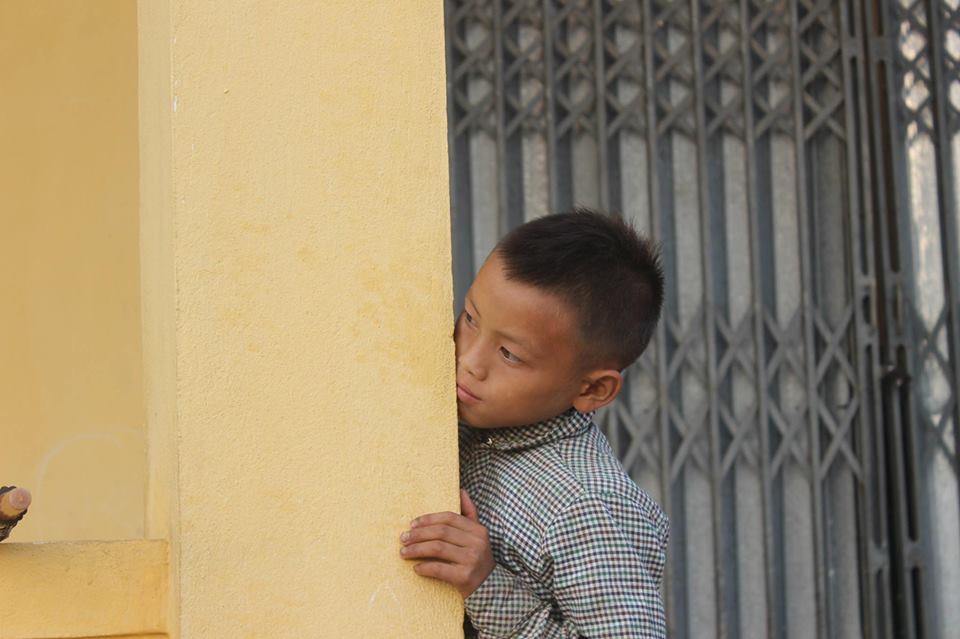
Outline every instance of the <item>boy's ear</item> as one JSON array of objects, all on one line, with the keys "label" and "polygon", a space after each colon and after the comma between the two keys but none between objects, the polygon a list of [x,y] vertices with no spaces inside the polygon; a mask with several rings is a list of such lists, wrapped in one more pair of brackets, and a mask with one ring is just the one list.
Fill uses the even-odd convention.
[{"label": "boy's ear", "polygon": [[596,410],[612,402],[622,388],[622,375],[620,371],[612,369],[600,369],[588,373],[582,382],[580,394],[575,399],[572,406],[581,412],[588,412]]}]

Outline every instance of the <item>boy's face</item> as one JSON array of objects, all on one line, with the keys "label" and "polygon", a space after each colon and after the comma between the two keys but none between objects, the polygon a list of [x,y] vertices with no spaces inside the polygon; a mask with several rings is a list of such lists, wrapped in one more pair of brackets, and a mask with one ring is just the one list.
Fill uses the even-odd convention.
[{"label": "boy's face", "polygon": [[466,296],[465,307],[457,320],[454,335],[456,344],[458,413],[460,421],[477,428],[493,428],[526,425],[560,414],[572,406],[584,384],[579,367],[579,344],[572,310],[558,297],[526,284],[507,279],[500,258],[494,253],[482,267]]}]

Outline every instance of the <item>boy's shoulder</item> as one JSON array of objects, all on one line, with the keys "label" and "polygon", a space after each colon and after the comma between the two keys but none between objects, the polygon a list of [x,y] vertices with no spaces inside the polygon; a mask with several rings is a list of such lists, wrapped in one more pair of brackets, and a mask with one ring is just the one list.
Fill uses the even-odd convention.
[{"label": "boy's shoulder", "polygon": [[669,530],[667,517],[658,504],[629,477],[604,436],[587,415],[578,420],[567,420],[542,441],[530,446],[512,446],[493,437],[486,440],[468,441],[462,450],[471,451],[471,446],[490,449],[478,460],[475,454],[462,462],[466,475],[475,474],[483,479],[489,516],[506,529],[516,525],[543,533],[560,519],[582,517],[585,505],[594,511],[601,510],[615,522],[627,528],[641,528],[654,534],[665,544]]},{"label": "boy's shoulder", "polygon": [[591,423],[585,431],[576,436],[556,441],[553,446],[547,446],[542,449],[540,458],[527,468],[544,483],[554,485],[557,498],[554,517],[559,517],[566,513],[575,513],[583,511],[573,506],[588,503],[596,504],[608,511],[614,519],[620,521],[641,519],[659,530],[667,526],[666,516],[658,504],[628,475],[603,434],[595,424]]}]

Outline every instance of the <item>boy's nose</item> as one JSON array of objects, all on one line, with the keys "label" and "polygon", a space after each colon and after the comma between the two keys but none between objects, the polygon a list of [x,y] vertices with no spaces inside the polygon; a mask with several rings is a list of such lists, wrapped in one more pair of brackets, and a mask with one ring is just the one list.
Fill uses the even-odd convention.
[{"label": "boy's nose", "polygon": [[464,372],[477,379],[482,381],[486,376],[486,367],[482,365],[474,349],[463,354],[457,358],[458,368]]},{"label": "boy's nose", "polygon": [[461,362],[460,366],[460,370],[465,373],[474,378],[482,381],[486,376],[486,375],[483,369],[475,366],[471,366],[465,363]]}]

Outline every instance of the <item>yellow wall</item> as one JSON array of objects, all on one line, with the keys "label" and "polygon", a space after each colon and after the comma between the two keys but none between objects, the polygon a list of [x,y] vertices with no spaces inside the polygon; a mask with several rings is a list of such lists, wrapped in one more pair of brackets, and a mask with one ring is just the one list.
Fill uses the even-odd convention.
[{"label": "yellow wall", "polygon": [[[0,549],[0,639],[117,636],[135,638],[314,637],[459,637],[463,606],[453,588],[417,577],[398,554],[400,533],[414,515],[458,507],[453,355],[442,3],[415,2],[181,0],[0,2],[0,212],[0,281],[5,313],[0,314],[0,481],[34,488],[35,506]],[[128,541],[21,544],[18,540],[147,537]]]},{"label": "yellow wall", "polygon": [[442,3],[412,2],[290,2],[155,0],[140,3],[143,289],[151,471],[150,529],[162,530],[169,520],[174,564],[171,629],[185,637],[458,637],[463,612],[454,589],[420,579],[398,555],[398,535],[417,513],[457,508],[457,486],[453,350],[449,312],[451,297]]},{"label": "yellow wall", "polygon": [[135,2],[108,0],[85,2],[0,0],[0,309],[0,483],[24,485],[34,492],[34,505],[10,541],[129,538],[142,536],[144,523],[145,435],[141,368],[138,251],[137,39]]},{"label": "yellow wall", "polygon": [[165,626],[168,548],[165,541],[130,540],[107,542],[69,542],[41,544],[2,543],[0,550],[0,639],[85,638],[118,635],[158,635]]}]

